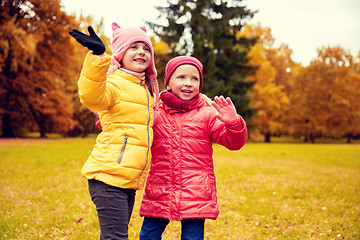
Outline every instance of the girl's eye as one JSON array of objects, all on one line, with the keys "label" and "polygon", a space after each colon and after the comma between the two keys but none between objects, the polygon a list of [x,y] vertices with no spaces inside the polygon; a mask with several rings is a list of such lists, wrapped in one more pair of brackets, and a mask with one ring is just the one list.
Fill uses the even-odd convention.
[{"label": "girl's eye", "polygon": [[150,52],[150,48],[146,47],[144,47],[144,51]]},{"label": "girl's eye", "polygon": [[177,78],[181,79],[184,79],[184,76],[180,76]]},{"label": "girl's eye", "polygon": [[200,80],[196,77],[194,77],[193,80],[197,81]]}]

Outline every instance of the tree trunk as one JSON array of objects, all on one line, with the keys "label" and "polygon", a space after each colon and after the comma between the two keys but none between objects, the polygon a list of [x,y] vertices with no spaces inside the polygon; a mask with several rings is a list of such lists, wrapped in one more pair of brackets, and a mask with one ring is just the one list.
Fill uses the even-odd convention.
[{"label": "tree trunk", "polygon": [[271,141],[271,137],[270,133],[265,133],[265,143],[270,143]]},{"label": "tree trunk", "polygon": [[40,138],[47,138],[46,133],[46,131],[44,127],[42,126],[40,126]]},{"label": "tree trunk", "polygon": [[15,136],[14,131],[10,125],[10,121],[11,119],[10,114],[3,114],[2,121],[2,133],[1,137],[8,138],[16,137]]},{"label": "tree trunk", "polygon": [[310,139],[311,143],[315,143],[315,138],[312,133],[311,135],[310,133]]}]

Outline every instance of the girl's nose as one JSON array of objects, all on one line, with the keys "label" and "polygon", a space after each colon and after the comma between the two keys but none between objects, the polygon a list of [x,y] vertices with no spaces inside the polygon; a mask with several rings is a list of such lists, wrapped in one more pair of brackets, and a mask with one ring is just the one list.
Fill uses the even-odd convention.
[{"label": "girl's nose", "polygon": [[187,86],[192,86],[192,84],[191,79],[187,78],[186,77],[185,84]]},{"label": "girl's nose", "polygon": [[139,48],[138,53],[138,54],[143,55],[145,54],[145,50],[143,48]]}]

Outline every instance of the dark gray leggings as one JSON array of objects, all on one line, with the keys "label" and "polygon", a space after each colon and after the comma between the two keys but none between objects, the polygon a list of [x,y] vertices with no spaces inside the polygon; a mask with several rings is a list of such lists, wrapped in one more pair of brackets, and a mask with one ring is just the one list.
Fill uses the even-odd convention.
[{"label": "dark gray leggings", "polygon": [[89,191],[91,198],[94,203],[96,207],[97,212],[101,231],[100,236],[100,240],[113,239],[128,239],[128,226],[134,206],[136,190],[132,189],[125,189],[112,186],[106,184],[96,180],[92,179],[88,181],[89,187]]}]

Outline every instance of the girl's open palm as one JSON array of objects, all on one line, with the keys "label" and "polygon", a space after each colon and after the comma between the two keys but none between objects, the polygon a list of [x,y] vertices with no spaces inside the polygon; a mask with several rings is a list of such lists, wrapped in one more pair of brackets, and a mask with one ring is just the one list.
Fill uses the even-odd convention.
[{"label": "girl's open palm", "polygon": [[214,99],[214,102],[211,103],[218,112],[219,113],[218,118],[227,125],[235,125],[238,121],[237,113],[234,105],[229,97],[226,98],[226,99],[222,96],[218,97],[217,95]]}]

